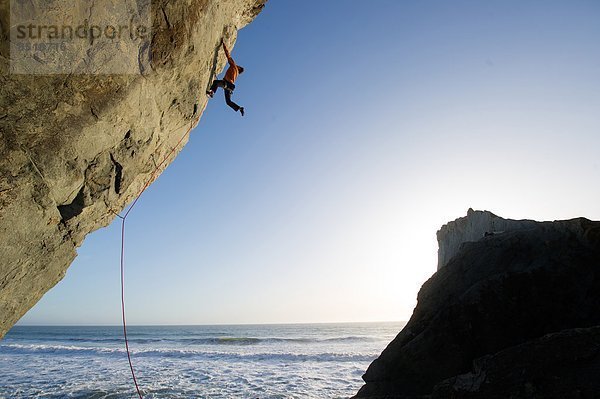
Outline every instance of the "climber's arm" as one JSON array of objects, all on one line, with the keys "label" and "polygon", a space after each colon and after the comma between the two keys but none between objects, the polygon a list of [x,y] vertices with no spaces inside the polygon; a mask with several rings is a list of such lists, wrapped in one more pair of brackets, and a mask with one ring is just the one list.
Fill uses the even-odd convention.
[{"label": "climber's arm", "polygon": [[230,65],[236,65],[230,54],[228,49],[223,40],[222,44],[225,54]]}]

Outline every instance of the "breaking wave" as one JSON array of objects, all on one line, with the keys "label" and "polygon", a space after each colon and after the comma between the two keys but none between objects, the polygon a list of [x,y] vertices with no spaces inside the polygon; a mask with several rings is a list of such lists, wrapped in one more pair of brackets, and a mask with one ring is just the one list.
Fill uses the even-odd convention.
[{"label": "breaking wave", "polygon": [[[377,354],[331,353],[330,352],[309,354],[279,353],[260,352],[256,353],[237,353],[206,351],[190,349],[154,348],[150,349],[132,349],[133,356],[142,357],[185,358],[195,358],[209,360],[240,361],[267,361],[290,362],[362,362],[374,360]],[[125,354],[125,348],[92,347],[69,345],[23,344],[7,344],[0,346],[1,353],[32,354],[77,355],[106,356],[121,356]]]}]

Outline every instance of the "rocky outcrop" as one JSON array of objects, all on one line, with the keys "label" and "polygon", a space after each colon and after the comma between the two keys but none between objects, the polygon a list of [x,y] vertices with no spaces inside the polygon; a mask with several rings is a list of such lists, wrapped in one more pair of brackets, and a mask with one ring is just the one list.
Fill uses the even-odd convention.
[{"label": "rocky outcrop", "polygon": [[453,398],[458,399],[550,398],[597,398],[600,391],[600,333],[600,326],[591,328],[572,329],[550,334],[478,359],[473,362],[473,371],[451,378],[436,385],[431,399]]},{"label": "rocky outcrop", "polygon": [[[211,78],[225,66],[225,59],[219,46],[222,36],[231,47],[235,41],[238,30],[253,20],[263,7],[266,0],[154,0],[150,11],[151,34],[141,45],[139,54],[134,53],[136,74],[102,74],[97,71],[79,70],[105,54],[102,49],[82,51],[89,43],[70,49],[72,55],[82,54],[81,65],[74,66],[68,74],[11,74],[11,64],[9,0],[0,0],[0,337],[53,286],[61,279],[87,234],[110,223],[118,212],[136,196],[161,160],[171,151],[182,136],[196,124],[206,105],[205,92]],[[35,19],[49,3],[54,18],[67,18],[73,5],[90,7],[82,12],[97,19],[109,18],[113,8],[99,6],[99,1],[81,2],[48,2],[34,0],[23,3],[27,18]],[[113,3],[137,7],[143,2],[118,1]],[[52,64],[53,59],[41,59],[34,54],[36,62]],[[164,169],[172,158],[159,168]]]},{"label": "rocky outcrop", "polygon": [[437,233],[438,249],[438,270],[444,266],[452,257],[458,253],[463,243],[477,241],[485,236],[516,230],[530,228],[534,226],[536,222],[531,220],[515,220],[502,218],[488,211],[475,211],[470,208],[467,213],[466,217],[459,218],[442,226]]},{"label": "rocky outcrop", "polygon": [[[599,371],[598,328],[600,322],[600,223],[581,218],[571,220],[551,222],[530,222],[526,228],[483,236],[477,241],[465,242],[454,256],[424,284],[418,295],[418,303],[408,324],[370,366],[363,377],[366,383],[356,398],[435,398],[554,397],[595,397],[600,395],[597,384],[577,376],[577,370],[589,378]],[[552,392],[594,392],[595,396],[558,396]],[[571,350],[587,342],[589,347]]]}]

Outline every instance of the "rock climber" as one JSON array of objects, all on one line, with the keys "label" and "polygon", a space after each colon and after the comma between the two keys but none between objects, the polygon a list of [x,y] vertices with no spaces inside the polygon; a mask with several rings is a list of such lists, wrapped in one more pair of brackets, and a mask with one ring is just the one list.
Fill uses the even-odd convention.
[{"label": "rock climber", "polygon": [[208,96],[212,98],[214,94],[219,87],[223,88],[226,102],[236,113],[239,110],[242,116],[244,116],[245,109],[231,100],[231,96],[236,88],[234,83],[238,76],[244,72],[244,68],[236,64],[232,58],[223,40],[222,45],[229,64],[229,66],[226,72],[223,80],[214,80],[210,89],[206,92]]}]

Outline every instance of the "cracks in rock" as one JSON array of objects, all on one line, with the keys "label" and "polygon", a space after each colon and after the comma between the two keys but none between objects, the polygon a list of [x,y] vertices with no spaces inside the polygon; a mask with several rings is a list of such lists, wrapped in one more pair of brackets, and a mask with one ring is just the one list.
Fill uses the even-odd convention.
[{"label": "cracks in rock", "polygon": [[[117,159],[124,149],[118,149],[117,155],[107,151],[100,154],[93,160],[89,162],[85,169],[82,183],[68,198],[73,198],[69,203],[56,206],[61,216],[61,225],[67,226],[67,222],[77,217],[88,207],[94,207],[99,200],[106,202],[109,191],[113,189],[116,194],[120,195],[125,191],[124,178],[124,167]],[[126,142],[131,140],[131,131],[126,131],[123,145],[126,149]]]},{"label": "cracks in rock", "polygon": [[172,26],[164,9],[164,7],[161,7],[161,9],[163,16],[168,28],[170,29]]},{"label": "cracks in rock", "polygon": [[221,48],[221,44],[217,42],[213,56],[212,64],[210,72],[210,74],[206,88],[206,90],[209,90],[210,86],[215,78],[217,77],[217,68],[219,57],[219,53]]},{"label": "cracks in rock", "polygon": [[153,153],[152,155],[151,153],[150,158],[153,164],[155,169],[158,168],[158,165],[155,159],[155,157]]},{"label": "cracks in rock", "polygon": [[131,134],[132,134],[131,130],[128,130],[125,135],[123,139],[125,152],[128,153],[131,158],[133,158],[136,152],[137,146],[133,144],[135,144],[139,145],[139,143],[134,143],[132,139],[131,138]]},{"label": "cracks in rock", "polygon": [[70,72],[64,79],[62,83],[62,87],[68,87],[69,81],[71,78],[73,74],[73,72]]},{"label": "cracks in rock", "polygon": [[79,246],[78,242],[76,241],[72,231],[66,226],[66,224],[65,220],[61,220],[59,225],[58,226],[59,231],[62,233],[62,242],[67,242],[67,240],[72,244],[73,248],[75,248]]},{"label": "cracks in rock", "polygon": [[145,65],[146,58],[148,61],[148,65],[150,62],[150,42],[146,41],[141,45],[139,50],[137,59],[138,63],[138,67],[140,74],[142,78],[147,79],[146,77],[147,73],[146,74],[147,69]]},{"label": "cracks in rock", "polygon": [[50,187],[50,186],[47,182],[44,176],[31,156],[27,150],[21,145],[19,145],[19,146],[21,150],[26,155],[37,174],[39,175],[42,180],[46,185],[46,186]]},{"label": "cracks in rock", "polygon": [[85,206],[85,192],[84,194],[85,185],[81,187],[81,188],[76,196],[71,203],[65,205],[61,205],[57,206],[59,212],[61,216],[61,222],[65,223],[69,220],[78,215],[82,213]]},{"label": "cracks in rock", "polygon": [[114,184],[115,192],[118,194],[122,193],[121,192],[121,187],[123,176],[123,168],[121,164],[115,159],[112,153],[111,152],[110,157],[110,158],[115,168],[115,179]]},{"label": "cracks in rock", "polygon": [[99,117],[93,106],[90,106],[90,110],[92,115],[94,116],[96,120],[99,120]]}]

